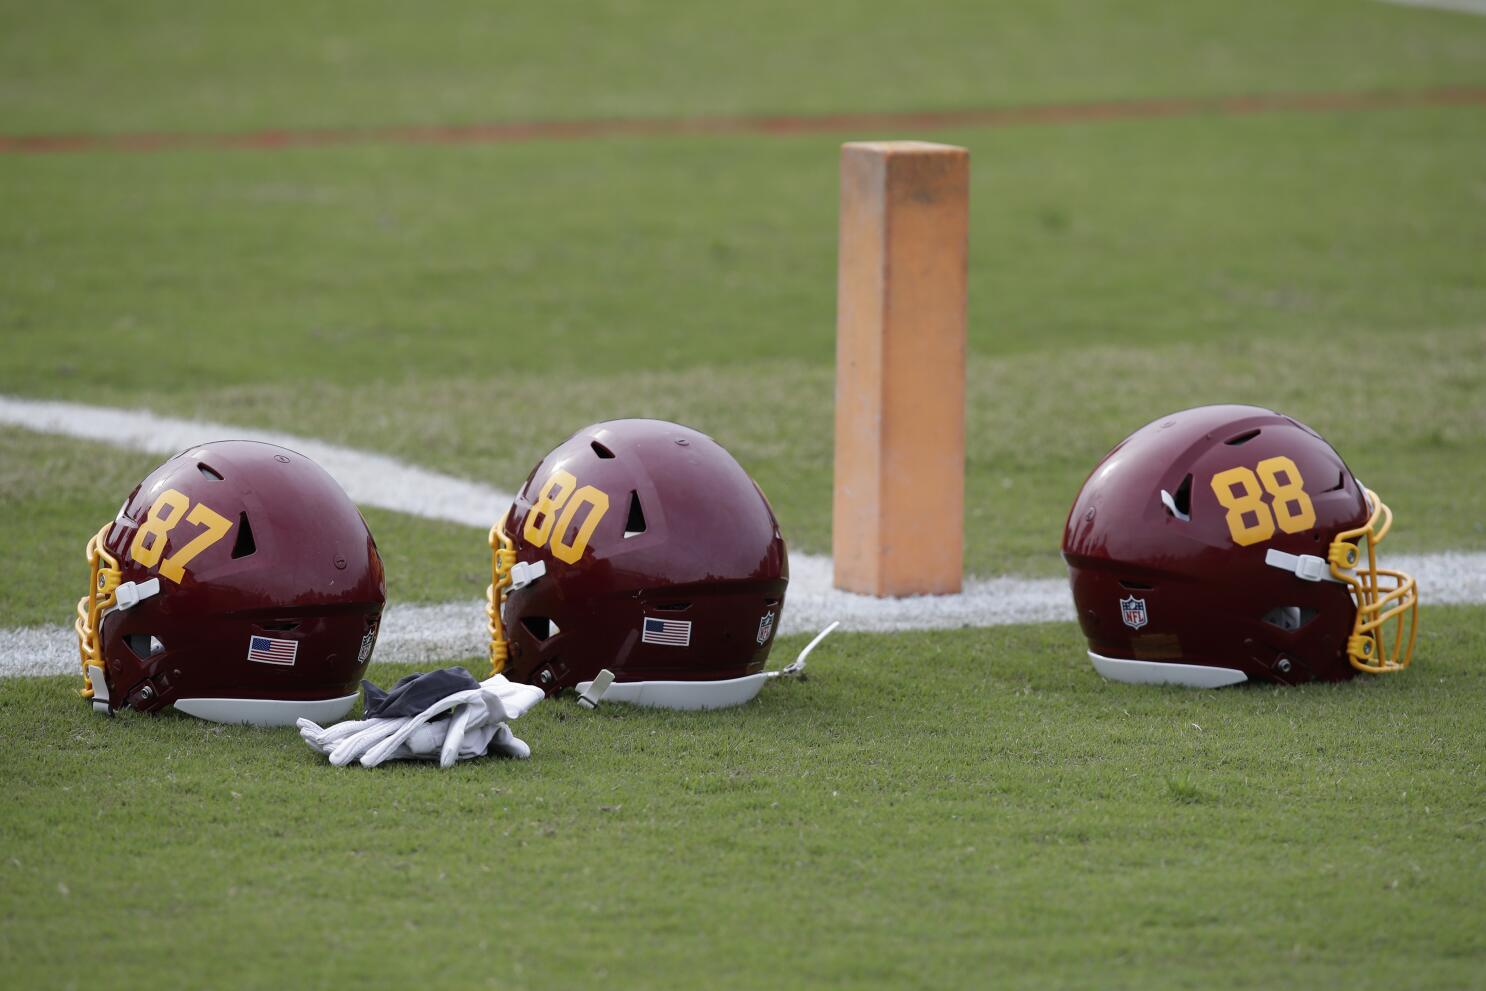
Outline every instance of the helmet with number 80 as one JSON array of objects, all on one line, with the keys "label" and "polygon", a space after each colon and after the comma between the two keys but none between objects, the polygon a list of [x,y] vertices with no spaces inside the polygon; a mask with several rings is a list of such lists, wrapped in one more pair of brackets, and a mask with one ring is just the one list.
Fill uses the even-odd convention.
[{"label": "helmet with number 80", "polygon": [[341,718],[351,707],[374,646],[386,593],[382,563],[365,521],[339,485],[313,461],[291,450],[252,441],[221,441],[195,447],[166,461],[135,488],[113,519],[87,544],[91,589],[79,602],[76,624],[87,696],[99,712],[128,708],[150,712],[169,705],[189,714],[216,721],[290,725],[302,716],[322,723]]},{"label": "helmet with number 80", "polygon": [[686,708],[708,708],[738,703],[756,694],[782,609],[788,577],[786,548],[770,505],[744,469],[711,437],[670,422],[636,419],[603,422],[578,431],[536,465],[505,517],[492,528],[493,582],[488,590],[492,669],[514,680],[538,685],[550,694],[585,683],[607,668],[635,701]]},{"label": "helmet with number 80", "polygon": [[1399,671],[1410,663],[1416,633],[1417,591],[1411,576],[1378,566],[1377,547],[1392,525],[1392,514],[1376,494],[1362,487],[1333,448],[1311,429],[1284,415],[1251,406],[1221,405],[1186,410],[1154,421],[1119,443],[1093,470],[1072,506],[1062,541],[1076,607],[1096,670],[1111,680],[1217,687],[1251,679],[1287,683],[1342,680],[1360,672],[1376,674]]}]

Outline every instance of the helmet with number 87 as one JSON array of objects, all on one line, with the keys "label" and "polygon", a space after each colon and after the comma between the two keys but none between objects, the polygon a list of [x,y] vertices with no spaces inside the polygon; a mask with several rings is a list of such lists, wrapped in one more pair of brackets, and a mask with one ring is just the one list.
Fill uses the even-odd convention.
[{"label": "helmet with number 87", "polygon": [[745,701],[758,691],[782,609],[788,577],[786,548],[772,510],[759,488],[726,450],[705,434],[665,421],[633,419],[602,422],[579,431],[542,459],[529,476],[506,515],[490,530],[494,579],[488,591],[492,670],[555,693],[565,687],[582,687],[607,668],[617,679],[608,697],[681,708],[711,708]]},{"label": "helmet with number 87", "polygon": [[1111,680],[1217,687],[1251,679],[1289,683],[1395,672],[1410,664],[1416,635],[1417,589],[1410,575],[1378,567],[1377,548],[1392,526],[1392,514],[1375,493],[1362,487],[1333,448],[1310,428],[1282,414],[1251,406],[1223,405],[1191,409],[1158,419],[1132,434],[1105,456],[1086,481],[1069,514],[1062,546],[1078,614],[1096,670]]},{"label": "helmet with number 87", "polygon": [[104,713],[127,707],[149,712],[170,705],[188,714],[217,721],[291,725],[301,716],[321,723],[341,718],[351,708],[374,645],[386,593],[382,563],[365,521],[339,485],[313,461],[293,451],[257,441],[224,441],[200,445],[169,459],[135,487],[116,517],[89,540],[90,589],[78,604],[76,628],[85,682],[82,694]]}]

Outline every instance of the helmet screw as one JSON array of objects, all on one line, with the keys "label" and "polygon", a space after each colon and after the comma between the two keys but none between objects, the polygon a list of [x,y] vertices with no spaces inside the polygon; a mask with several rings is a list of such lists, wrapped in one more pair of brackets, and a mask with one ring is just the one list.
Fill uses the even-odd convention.
[{"label": "helmet screw", "polygon": [[544,669],[539,676],[539,680],[545,684],[552,682],[552,675],[550,671]]},{"label": "helmet screw", "polygon": [[281,463],[286,464],[290,463],[290,458],[285,455],[280,454],[274,456],[276,461]]},{"label": "helmet screw", "polygon": [[147,684],[141,690],[139,694],[141,699],[147,701],[153,698],[155,694],[153,688]]},{"label": "helmet screw", "polygon": [[1096,514],[1096,510],[1094,507],[1090,507],[1087,511],[1084,518],[1087,523],[1093,520]]},{"label": "helmet screw", "polygon": [[676,438],[675,443],[680,446],[689,446],[689,441],[685,438]]},{"label": "helmet screw", "polygon": [[1276,664],[1277,669],[1284,674],[1290,673],[1292,666],[1291,661],[1287,658],[1281,657]]},{"label": "helmet screw", "polygon": [[341,557],[337,557],[334,562],[335,567],[340,570],[344,570],[347,566],[347,562],[345,558]]}]

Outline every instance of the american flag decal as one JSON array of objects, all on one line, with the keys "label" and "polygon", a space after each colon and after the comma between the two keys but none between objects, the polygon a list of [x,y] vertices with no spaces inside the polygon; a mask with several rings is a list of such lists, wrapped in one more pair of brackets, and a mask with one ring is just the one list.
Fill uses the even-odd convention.
[{"label": "american flag decal", "polygon": [[642,641],[648,643],[676,646],[689,646],[692,623],[688,620],[671,620],[646,617],[643,622]]},{"label": "american flag decal", "polygon": [[294,640],[272,638],[260,636],[251,636],[247,656],[248,660],[264,663],[287,666],[293,666],[296,661],[298,642]]}]

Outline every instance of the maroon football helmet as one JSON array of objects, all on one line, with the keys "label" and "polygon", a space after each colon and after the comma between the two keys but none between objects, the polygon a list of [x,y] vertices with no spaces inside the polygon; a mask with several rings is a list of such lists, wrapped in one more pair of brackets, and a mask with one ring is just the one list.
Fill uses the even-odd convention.
[{"label": "maroon football helmet", "polygon": [[1096,670],[1113,680],[1215,687],[1251,679],[1287,683],[1343,680],[1359,671],[1376,674],[1402,670],[1411,660],[1416,632],[1417,591],[1411,576],[1378,567],[1376,548],[1392,525],[1392,514],[1375,494],[1361,486],[1334,449],[1311,429],[1284,415],[1251,406],[1221,405],[1186,410],[1154,421],[1129,436],[1104,457],[1084,484],[1068,517],[1062,546],[1078,615]]},{"label": "maroon football helmet", "polygon": [[684,707],[730,704],[756,692],[782,610],[788,577],[786,548],[768,501],[742,467],[708,435],[665,421],[636,419],[602,422],[579,431],[543,459],[530,474],[505,517],[492,530],[493,582],[488,591],[492,670],[552,693],[589,682],[604,668],[614,672],[616,691],[638,682],[695,699]]},{"label": "maroon football helmet", "polygon": [[115,518],[87,543],[91,588],[79,603],[76,623],[85,683],[82,693],[100,712],[128,708],[150,712],[169,705],[189,714],[216,721],[290,725],[301,716],[321,723],[339,719],[351,708],[374,646],[386,592],[382,563],[364,520],[339,485],[318,465],[294,451],[253,441],[221,441],[195,447],[166,461],[134,489]]}]

